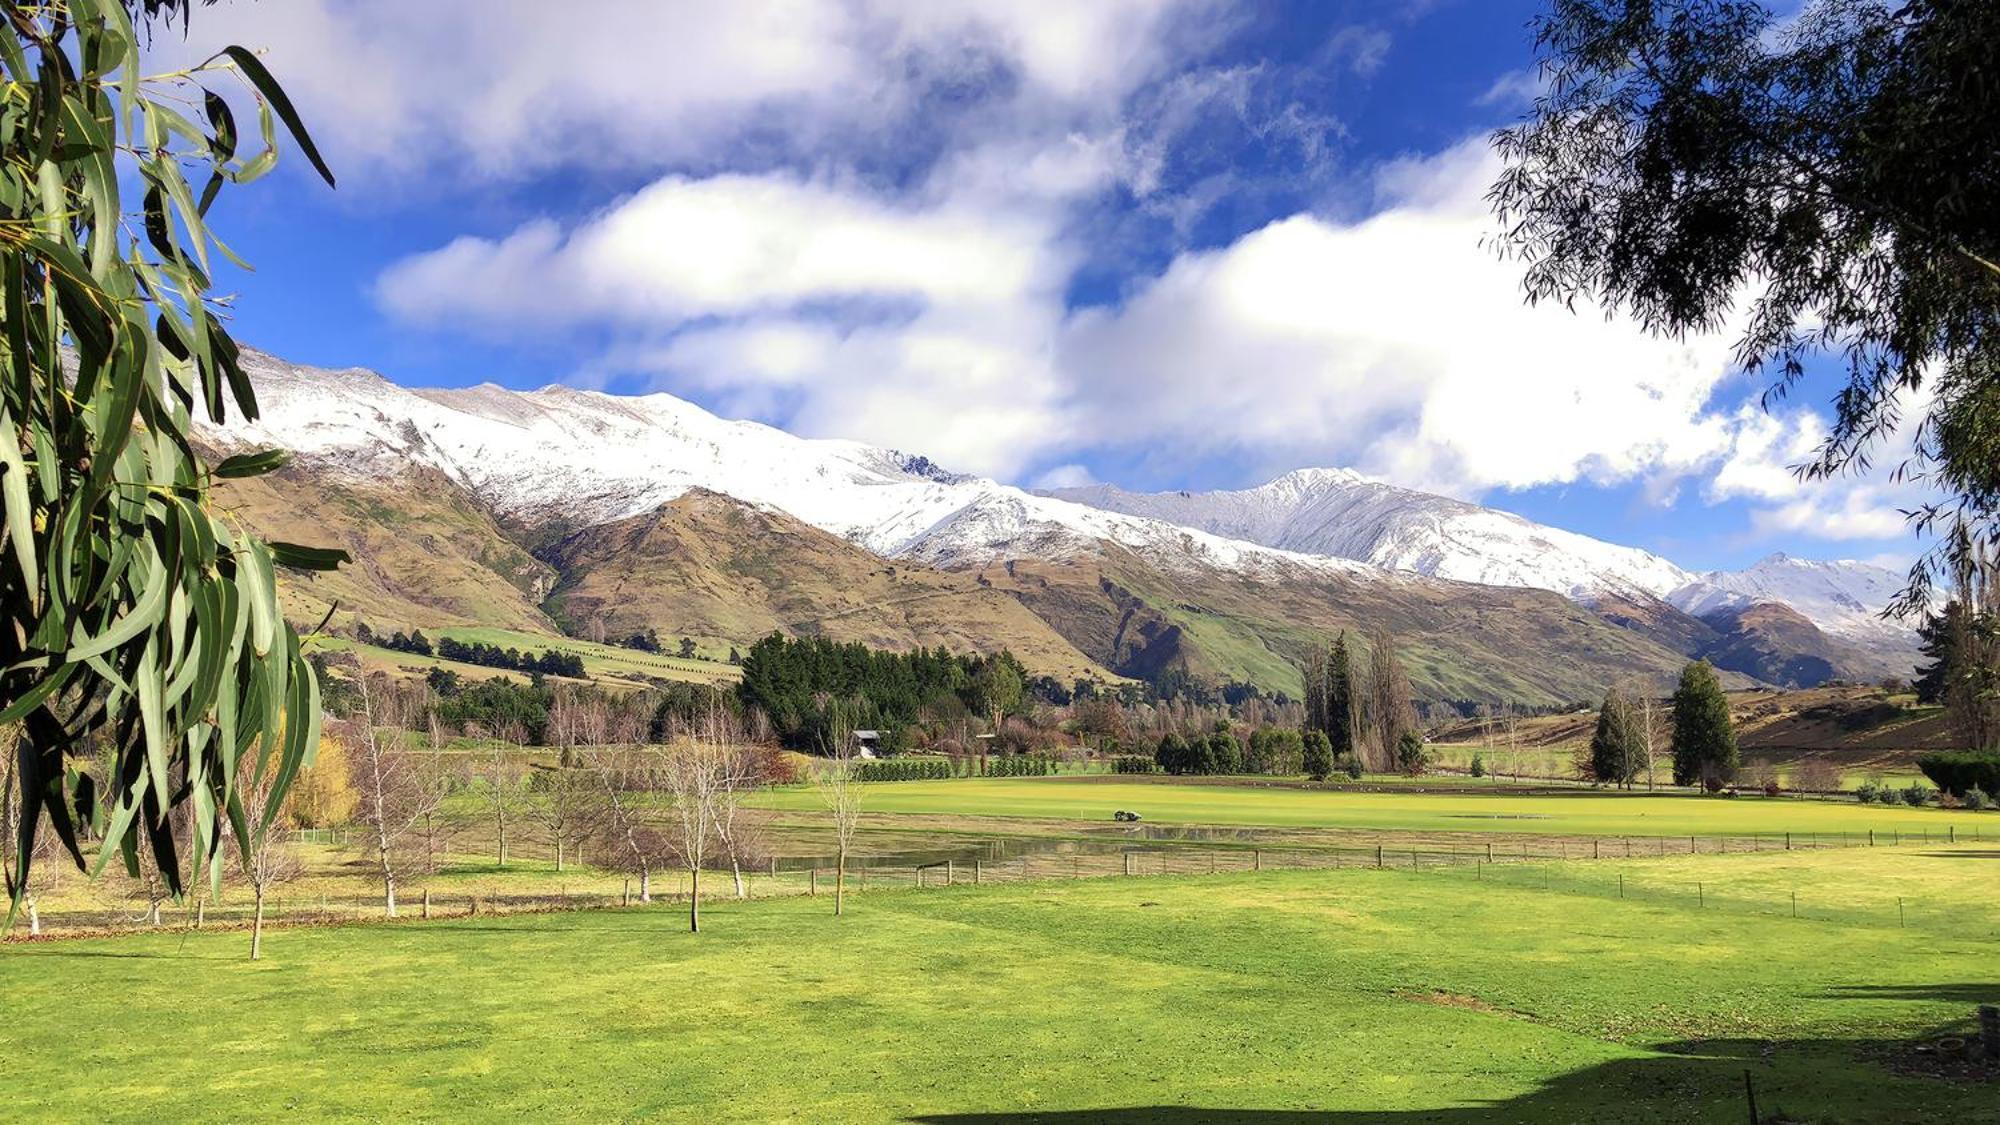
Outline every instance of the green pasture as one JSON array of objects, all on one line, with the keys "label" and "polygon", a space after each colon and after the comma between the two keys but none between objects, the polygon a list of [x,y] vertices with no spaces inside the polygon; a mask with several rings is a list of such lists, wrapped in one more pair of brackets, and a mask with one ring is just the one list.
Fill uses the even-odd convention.
[{"label": "green pasture", "polygon": [[[694,937],[676,906],[272,932],[263,963],[245,961],[245,935],[214,931],[15,945],[0,949],[0,1049],[9,1061],[0,1112],[11,1119],[208,1120],[283,1116],[476,1120],[677,1118],[722,1121],[1743,1121],[1746,1070],[1767,1119],[1864,1122],[1994,1120],[1991,1087],[1926,1075],[1916,1045],[1963,1032],[1973,1005],[2000,992],[1992,940],[1934,940],[1890,926],[1762,917],[1476,882],[1457,872],[1348,871],[1107,880],[865,893],[836,921],[826,898],[714,904]],[[1992,912],[1981,865],[1898,853],[1958,887],[1971,910]],[[1840,883],[1850,853],[1819,853],[1795,877]],[[1697,860],[1721,877],[1739,858]]]},{"label": "green pasture", "polygon": [[[596,681],[640,685],[652,679],[722,684],[732,683],[741,676],[738,668],[723,661],[694,660],[563,637],[554,637],[486,627],[453,627],[435,631],[436,635],[526,650],[558,649],[577,653],[583,660],[586,677]],[[358,652],[371,668],[446,668],[471,681],[497,677],[525,682],[529,676],[514,671],[397,651],[336,636],[314,637],[312,644],[329,650]]]},{"label": "green pasture", "polygon": [[[865,812],[1050,818],[1109,822],[1120,809],[1138,812],[1150,823],[1597,835],[1748,835],[1762,833],[1929,833],[1942,840],[1950,826],[1968,837],[2000,839],[2000,815],[1819,800],[1631,794],[1589,790],[1540,795],[1419,792],[1412,787],[1389,793],[1265,786],[1054,778],[981,778],[868,785],[862,803]],[[802,811],[822,808],[816,792],[804,787],[770,791],[755,798],[766,807]]]}]

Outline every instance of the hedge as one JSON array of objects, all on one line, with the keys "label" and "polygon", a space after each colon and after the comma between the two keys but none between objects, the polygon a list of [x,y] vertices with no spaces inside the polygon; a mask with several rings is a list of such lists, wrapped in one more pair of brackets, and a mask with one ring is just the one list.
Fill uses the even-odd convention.
[{"label": "hedge", "polygon": [[1112,760],[1112,772],[1119,774],[1152,774],[1160,772],[1158,764],[1152,757],[1127,755],[1117,757]]},{"label": "hedge", "polygon": [[1941,789],[1961,798],[1969,789],[1978,788],[1989,794],[2000,790],[2000,754],[1988,752],[1948,751],[1920,755],[1917,764],[1926,777]]},{"label": "hedge", "polygon": [[954,775],[953,765],[949,760],[934,758],[913,758],[861,762],[858,777],[863,782],[886,782],[951,779]]},{"label": "hedge", "polygon": [[988,776],[999,777],[1048,776],[1056,773],[1056,763],[1052,757],[1044,755],[1014,755],[994,757],[988,760]]}]

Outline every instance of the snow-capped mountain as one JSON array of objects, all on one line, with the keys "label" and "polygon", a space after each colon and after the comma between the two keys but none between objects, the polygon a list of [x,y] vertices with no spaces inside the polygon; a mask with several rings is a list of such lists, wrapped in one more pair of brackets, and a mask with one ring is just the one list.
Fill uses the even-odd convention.
[{"label": "snow-capped mountain", "polygon": [[1352,559],[1380,567],[1481,584],[1541,588],[1583,600],[1601,592],[1659,597],[1694,580],[1695,575],[1654,554],[1541,525],[1503,511],[1382,483],[1342,469],[1302,469],[1251,489],[1201,492],[1135,493],[1107,485],[1055,490],[1049,494],[1108,510],[1170,521],[1217,534],[1299,552]]},{"label": "snow-capped mountain", "polygon": [[1661,601],[1696,615],[1768,601],[1788,605],[1830,633],[1880,647],[1908,648],[1908,631],[1873,616],[1896,590],[1895,574],[1859,563],[1811,563],[1775,556],[1744,572],[1695,575],[1659,556],[1534,523],[1512,514],[1377,482],[1345,470],[1301,469],[1257,488],[1225,492],[1141,494],[1104,486],[1042,494],[947,470],[928,458],[850,441],[802,438],[755,422],[725,420],[672,395],[622,396],[558,386],[522,393],[487,385],[461,390],[409,389],[362,369],[325,371],[246,351],[244,361],[259,391],[262,417],[206,433],[224,445],[286,447],[321,469],[360,480],[392,481],[416,466],[441,472],[497,514],[526,526],[572,529],[625,519],[702,488],[789,515],[883,557],[968,570],[1011,558],[1065,561],[1122,546],[1166,573],[1232,572],[1249,576],[1331,575],[1391,586],[1428,580],[1553,591],[1587,604],[1602,596]]},{"label": "snow-capped mountain", "polygon": [[285,447],[312,463],[358,478],[392,478],[412,463],[438,470],[462,485],[498,513],[527,524],[582,526],[630,517],[700,487],[783,512],[886,557],[950,566],[973,566],[1022,553],[1058,558],[1093,550],[1106,541],[1140,552],[1162,565],[1204,565],[1236,570],[1293,567],[1371,576],[1371,568],[1350,561],[1290,552],[1030,493],[985,479],[946,472],[928,459],[850,441],[802,438],[759,423],[726,420],[671,395],[623,396],[556,386],[520,393],[489,385],[460,390],[409,390],[366,370],[324,370],[294,365],[262,353],[246,352],[243,360],[258,388],[261,418],[206,432],[215,440],[239,445]]},{"label": "snow-capped mountain", "polygon": [[1857,561],[1811,561],[1776,552],[1742,571],[1711,571],[1666,596],[1671,604],[1698,617],[1762,602],[1775,602],[1790,606],[1829,634],[1865,644],[1909,646],[1913,634],[1909,624],[1881,617],[1881,612],[1904,586],[1904,576],[1885,568]]},{"label": "snow-capped mountain", "polygon": [[1741,572],[1694,573],[1652,553],[1545,526],[1503,511],[1383,483],[1343,469],[1302,469],[1250,489],[1200,492],[1134,493],[1108,485],[1053,490],[1048,494],[1109,510],[1158,519],[1292,551],[1353,559],[1385,568],[1474,583],[1548,589],[1586,603],[1604,595],[1660,599],[1695,617],[1765,602],[1787,605],[1830,635],[1874,647],[1908,648],[1911,634],[1907,625],[1879,617],[1903,582],[1895,572],[1860,562],[1814,562],[1776,554]]}]

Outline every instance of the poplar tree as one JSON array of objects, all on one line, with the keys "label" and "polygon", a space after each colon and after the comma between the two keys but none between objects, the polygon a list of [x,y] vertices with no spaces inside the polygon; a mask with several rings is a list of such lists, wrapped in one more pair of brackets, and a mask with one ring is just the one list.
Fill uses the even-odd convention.
[{"label": "poplar tree", "polygon": [[1590,764],[1593,777],[1600,782],[1627,788],[1638,772],[1644,757],[1644,750],[1636,718],[1624,696],[1614,687],[1608,691],[1601,706],[1595,731],[1590,743]]}]

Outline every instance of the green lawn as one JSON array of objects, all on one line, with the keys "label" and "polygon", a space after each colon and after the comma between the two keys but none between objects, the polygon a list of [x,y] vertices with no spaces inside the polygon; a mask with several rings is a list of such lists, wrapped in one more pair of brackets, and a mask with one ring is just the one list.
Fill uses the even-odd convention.
[{"label": "green lawn", "polygon": [[[1134,810],[1153,823],[1603,835],[1712,835],[1797,832],[1930,832],[1941,839],[1951,825],[1963,834],[2000,839],[2000,815],[1842,802],[1738,797],[1624,795],[1598,791],[1537,795],[1370,792],[1051,778],[981,779],[872,784],[864,793],[865,812],[1061,818],[1109,822],[1118,809]],[[819,796],[807,787],[762,794],[758,802],[780,809],[818,810]]]},{"label": "green lawn", "polygon": [[[1457,874],[1354,871],[1121,880],[866,894],[837,922],[825,898],[715,905],[700,936],[685,935],[674,907],[275,932],[259,965],[244,961],[244,935],[207,933],[8,946],[0,951],[0,1051],[8,1061],[0,1111],[14,1118],[148,1120],[300,1118],[1071,1121],[1694,1121],[1741,1122],[1746,1069],[1765,1113],[1800,1121],[1994,1121],[1991,1088],[1895,1072],[1923,1062],[1914,1043],[1962,1028],[1973,1003],[1999,995],[1994,942],[1873,926],[1741,916],[1471,882]],[[1962,885],[1970,911],[1989,911],[1984,865],[1901,852]],[[1840,882],[1844,854],[1822,852],[1805,875]]]}]

